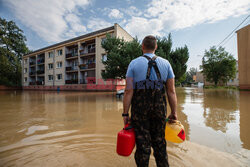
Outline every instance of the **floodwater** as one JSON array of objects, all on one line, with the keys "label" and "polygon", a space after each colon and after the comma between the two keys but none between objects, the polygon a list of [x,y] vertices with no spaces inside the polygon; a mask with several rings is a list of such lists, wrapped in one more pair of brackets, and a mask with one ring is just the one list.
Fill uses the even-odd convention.
[{"label": "floodwater", "polygon": [[[0,166],[57,166],[61,167],[68,166],[120,166],[135,166],[133,155],[126,157],[121,157],[116,154],[116,139],[118,131],[122,130],[123,124],[121,115],[123,107],[121,100],[117,99],[113,93],[65,92],[17,91],[0,91]],[[170,165],[178,167],[183,166],[214,166],[250,166],[250,92],[231,90],[219,90],[191,88],[177,88],[178,106],[178,115],[179,119],[185,127],[187,140],[181,144],[175,144],[168,142],[168,147],[169,161]],[[156,166],[152,155],[150,161],[150,166]]]}]

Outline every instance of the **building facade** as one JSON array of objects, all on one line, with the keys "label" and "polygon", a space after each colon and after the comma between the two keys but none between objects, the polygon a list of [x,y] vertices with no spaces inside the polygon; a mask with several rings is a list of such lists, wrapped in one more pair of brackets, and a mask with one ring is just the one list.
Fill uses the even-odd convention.
[{"label": "building facade", "polygon": [[[129,34],[121,27],[117,23],[113,26],[100,30],[84,35],[65,41],[37,50],[27,55],[23,56],[22,63],[23,70],[22,71],[22,81],[23,89],[43,89],[47,90],[54,89],[69,90],[73,89],[78,90],[83,90],[88,89],[88,84],[97,85],[103,85],[107,84],[102,81],[101,71],[105,69],[102,61],[104,61],[108,58],[105,52],[101,45],[101,42],[106,39],[107,34],[129,41],[133,40],[133,37]],[[106,89],[105,87],[93,88],[94,89]],[[120,81],[120,85],[124,85],[124,81]]]},{"label": "building facade", "polygon": [[236,32],[237,34],[238,55],[238,62],[239,80],[239,88],[242,89],[249,89],[250,91],[250,24],[242,28]]}]

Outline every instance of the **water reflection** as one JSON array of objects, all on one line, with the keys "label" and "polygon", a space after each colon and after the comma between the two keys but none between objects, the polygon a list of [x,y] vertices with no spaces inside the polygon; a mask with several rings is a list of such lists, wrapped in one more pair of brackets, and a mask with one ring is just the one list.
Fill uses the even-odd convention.
[{"label": "water reflection", "polygon": [[223,132],[224,133],[226,132],[228,127],[227,126],[228,123],[235,122],[236,118],[235,112],[239,109],[238,108],[239,95],[238,91],[230,90],[206,90],[205,88],[204,92],[204,96],[203,94],[204,100],[203,107],[204,111],[203,115],[205,119],[205,122],[206,126],[211,127],[215,130],[219,130]]},{"label": "water reflection", "polygon": [[250,92],[242,91],[240,93],[240,138],[243,143],[243,145],[242,143],[243,148],[250,149]]},{"label": "water reflection", "polygon": [[[178,106],[177,105],[178,118],[181,122],[183,125],[185,129],[185,131],[186,139],[189,140],[190,129],[188,121],[187,116],[183,111],[184,110],[184,106],[186,98],[186,94],[187,94],[184,88],[177,88],[176,90],[177,94]],[[171,111],[169,107],[168,109],[168,113],[172,112]]]}]

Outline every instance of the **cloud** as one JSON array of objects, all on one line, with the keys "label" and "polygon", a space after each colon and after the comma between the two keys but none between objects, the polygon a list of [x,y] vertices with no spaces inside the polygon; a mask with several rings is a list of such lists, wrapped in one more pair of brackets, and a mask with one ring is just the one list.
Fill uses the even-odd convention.
[{"label": "cloud", "polygon": [[112,24],[102,19],[98,18],[90,18],[88,24],[87,23],[87,28],[92,30],[93,31],[98,30],[104,28],[108,28],[106,27],[112,26]]},{"label": "cloud", "polygon": [[[129,14],[133,16],[129,19],[125,27],[126,30],[133,35],[140,37],[144,36],[143,33],[148,34],[154,34],[159,35],[173,30],[177,30],[186,28],[198,25],[204,23],[212,23],[232,17],[237,17],[249,13],[250,7],[250,0],[226,0],[222,1],[214,0],[194,0],[190,1],[182,0],[177,1],[175,0],[152,0],[147,6],[144,12],[143,11],[144,15],[136,15],[138,12],[129,12]],[[129,7],[132,9],[137,10],[133,7]]]},{"label": "cloud", "polygon": [[227,0],[223,1],[213,0],[198,0],[186,1],[182,0],[178,1],[172,0],[153,0],[148,6],[147,12],[145,16],[150,18],[155,17],[163,22],[164,26],[171,30],[181,29],[194,26],[199,24],[206,23],[211,23],[231,17],[236,17],[240,15],[247,14],[249,10],[250,6],[250,0]]},{"label": "cloud", "polygon": [[119,19],[123,18],[123,14],[117,9],[111,9],[110,13],[108,14],[109,18],[112,18]]},{"label": "cloud", "polygon": [[160,35],[162,30],[163,30],[163,26],[161,21],[157,19],[148,19],[141,17],[132,17],[128,22],[125,27],[125,28],[131,35],[136,36],[140,39],[147,35],[155,35],[159,36]]},{"label": "cloud", "polygon": [[77,33],[81,33],[86,31],[86,27],[82,25],[80,20],[77,14],[77,7],[84,8],[91,3],[89,0],[73,0],[69,1],[63,0],[43,0],[39,1],[29,0],[13,0],[9,1],[5,0],[2,2],[9,7],[13,12],[16,17],[27,27],[31,29],[35,32],[44,40],[50,43],[62,41],[63,40],[77,35]]},{"label": "cloud", "polygon": [[130,6],[129,8],[125,9],[124,8],[124,12],[130,16],[141,16],[142,15],[142,11],[141,11],[137,8],[134,6]]}]

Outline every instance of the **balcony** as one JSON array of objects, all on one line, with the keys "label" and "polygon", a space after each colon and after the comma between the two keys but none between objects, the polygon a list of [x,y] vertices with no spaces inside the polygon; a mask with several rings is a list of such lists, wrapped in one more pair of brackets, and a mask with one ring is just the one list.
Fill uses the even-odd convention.
[{"label": "balcony", "polygon": [[37,74],[44,74],[44,70],[39,70],[38,69]]},{"label": "balcony", "polygon": [[72,67],[66,67],[66,71],[71,71],[72,69]]},{"label": "balcony", "polygon": [[78,54],[79,53],[67,53],[66,55],[66,59],[73,58],[77,58]]},{"label": "balcony", "polygon": [[36,85],[36,82],[29,82],[29,85]]},{"label": "balcony", "polygon": [[87,80],[85,79],[80,79],[80,84],[87,84]]},{"label": "balcony", "polygon": [[30,67],[31,66],[36,64],[34,63],[36,62],[33,61],[29,62]]},{"label": "balcony", "polygon": [[38,59],[37,62],[38,65],[43,64],[44,64],[44,59]]},{"label": "balcony", "polygon": [[94,48],[90,48],[92,49],[88,49],[88,53],[95,53],[96,49]]},{"label": "balcony", "polygon": [[36,81],[36,85],[44,85],[44,81]]},{"label": "balcony", "polygon": [[88,65],[88,69],[95,68],[95,63],[91,63],[89,64]]},{"label": "balcony", "polygon": [[65,84],[78,84],[78,79],[72,79],[70,80],[65,80]]},{"label": "balcony", "polygon": [[86,64],[80,64],[79,66],[80,70],[87,69],[88,67],[88,65]]},{"label": "balcony", "polygon": [[69,66],[71,67],[67,67],[65,68],[66,72],[72,72],[70,71],[74,72],[79,70],[78,69],[77,66],[72,66],[74,67]]},{"label": "balcony", "polygon": [[95,68],[95,63],[90,63],[88,64],[80,64],[79,66],[80,70],[91,69]]},{"label": "balcony", "polygon": [[30,72],[29,75],[35,75],[35,72]]},{"label": "balcony", "polygon": [[80,50],[80,56],[86,56],[90,55],[95,54],[96,49],[94,48],[90,48],[92,49],[87,49],[87,51],[85,50]]}]

